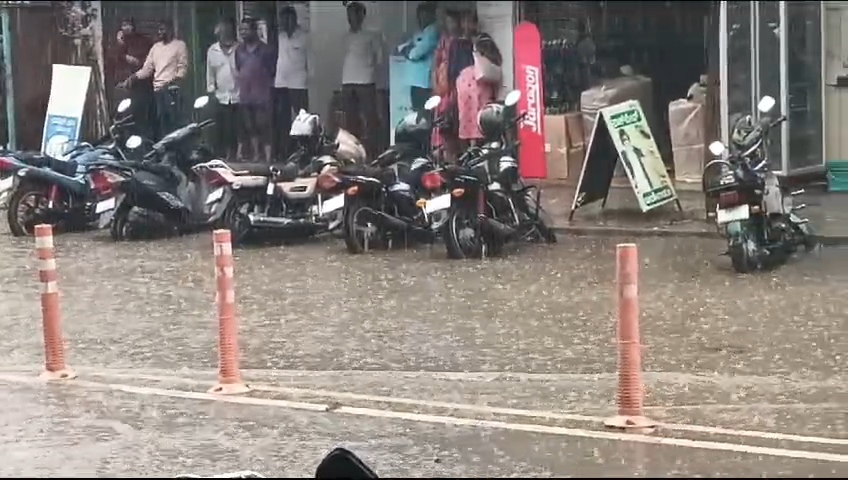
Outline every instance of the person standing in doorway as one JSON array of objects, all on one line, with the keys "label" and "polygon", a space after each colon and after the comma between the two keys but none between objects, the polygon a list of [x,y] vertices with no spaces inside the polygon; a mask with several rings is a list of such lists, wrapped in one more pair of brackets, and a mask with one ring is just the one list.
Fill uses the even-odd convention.
[{"label": "person standing in doorway", "polygon": [[218,41],[210,46],[207,52],[207,92],[214,95],[217,102],[216,108],[217,152],[228,160],[234,160],[241,157],[238,134],[239,125],[237,121],[238,113],[239,94],[236,82],[235,52],[237,45],[235,33],[236,27],[233,19],[225,19],[218,22],[215,31]]},{"label": "person standing in doorway", "polygon": [[[383,47],[380,35],[374,32],[364,31],[363,26],[366,15],[366,7],[361,2],[352,2],[347,5],[347,15],[349,30],[345,38],[346,53],[344,59],[342,73],[342,100],[345,117],[345,127],[360,139],[369,154],[373,154],[375,137],[378,129],[376,87],[376,68],[382,64]],[[355,129],[351,127],[357,117],[361,120],[359,124],[361,128]]]},{"label": "person standing in doorway", "polygon": [[237,47],[235,57],[239,98],[244,139],[250,141],[253,159],[262,158],[268,163],[272,162],[270,131],[272,110],[272,88],[275,76],[276,57],[272,48],[260,40],[256,20],[251,18],[244,18],[238,30],[243,42]]},{"label": "person standing in doorway", "polygon": [[[123,82],[142,66],[152,46],[152,42],[147,36],[136,31],[134,18],[126,18],[122,22],[116,38],[117,42],[110,59],[113,71],[113,78],[118,82]],[[144,137],[149,137],[153,134],[151,130],[152,112],[152,84],[150,80],[135,82],[126,94],[133,101],[130,109],[137,132]]]},{"label": "person standing in doorway", "polygon": [[278,45],[276,71],[274,86],[275,130],[275,155],[280,161],[291,154],[290,138],[289,134],[293,117],[301,109],[308,110],[308,92],[307,81],[311,77],[310,70],[311,65],[308,60],[309,40],[308,33],[298,26],[297,11],[291,6],[285,6],[280,13],[280,26],[281,30],[278,36]]},{"label": "person standing in doorway", "polygon": [[179,82],[187,75],[188,61],[187,45],[181,40],[174,38],[171,25],[165,21],[161,21],[158,26],[157,35],[157,41],[150,50],[141,68],[122,84],[130,89],[137,81],[152,78],[154,111],[155,116],[154,129],[154,139],[159,139],[179,127],[181,112],[182,97]]},{"label": "person standing in doorway", "polygon": [[475,65],[475,53],[485,58],[492,64],[499,67],[503,64],[500,52],[493,39],[487,34],[479,32],[479,24],[476,11],[468,11],[463,15],[462,22],[463,36],[461,52],[457,48],[458,60],[463,60],[456,66],[463,67],[456,80],[456,88],[459,124],[458,136],[465,144],[477,144],[482,138],[482,134],[477,123],[477,117],[481,109],[495,100],[499,86],[477,77]]},{"label": "person standing in doorway", "polygon": [[406,68],[410,90],[411,107],[415,111],[422,110],[426,101],[430,96],[432,91],[431,76],[434,60],[434,55],[439,42],[439,31],[436,22],[436,2],[428,1],[418,5],[417,12],[418,25],[420,29],[411,40],[399,46],[399,53],[409,61]]}]

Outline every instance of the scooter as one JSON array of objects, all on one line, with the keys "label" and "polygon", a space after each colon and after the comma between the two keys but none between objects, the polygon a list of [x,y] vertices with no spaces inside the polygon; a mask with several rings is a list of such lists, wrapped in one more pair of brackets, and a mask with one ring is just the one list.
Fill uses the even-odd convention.
[{"label": "scooter", "polygon": [[[115,186],[118,194],[109,234],[115,242],[138,238],[143,234],[159,231],[179,234],[199,230],[213,225],[221,220],[231,192],[221,188],[210,189],[204,178],[205,167],[197,167],[212,159],[212,153],[208,148],[196,145],[202,129],[214,124],[212,119],[199,122],[193,122],[170,133],[154,144],[151,151],[145,155],[141,167],[129,178]],[[209,96],[201,96],[194,101],[195,111],[202,110],[209,102]],[[127,140],[127,148],[132,150],[141,146],[141,137],[133,136]]]}]

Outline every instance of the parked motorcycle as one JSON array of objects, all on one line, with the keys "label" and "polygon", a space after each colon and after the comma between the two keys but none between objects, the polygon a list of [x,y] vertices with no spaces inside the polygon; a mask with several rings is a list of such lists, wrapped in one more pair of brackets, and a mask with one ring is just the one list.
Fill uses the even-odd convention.
[{"label": "parked motorcycle", "polygon": [[[120,241],[138,238],[138,234],[158,231],[182,233],[198,230],[213,225],[222,218],[231,191],[223,188],[211,189],[204,176],[206,169],[198,166],[212,160],[212,152],[197,142],[204,128],[213,124],[214,120],[209,119],[199,122],[193,122],[166,135],[152,146],[152,150],[144,156],[142,166],[129,178],[115,186],[117,191],[115,210],[111,223],[110,234],[113,240]],[[136,135],[127,139],[126,148],[133,150],[141,146],[142,139]],[[209,102],[209,96],[201,96],[194,101],[194,109],[200,112]]]},{"label": "parked motorcycle", "polygon": [[431,144],[432,131],[438,120],[432,113],[442,100],[439,96],[433,96],[425,102],[424,111],[408,114],[395,128],[395,144],[368,166],[356,166],[325,172],[319,180],[319,188],[325,192],[343,192],[344,217],[343,234],[348,251],[352,253],[362,253],[373,247],[380,248],[391,247],[396,239],[405,242],[412,240],[430,243],[435,240],[440,225],[449,202],[444,202],[440,210],[430,197],[442,187],[441,176],[433,171],[438,167],[432,159]]},{"label": "parked motorcycle", "polygon": [[[307,236],[335,230],[342,224],[342,201],[339,195],[328,199],[318,188],[319,174],[346,166],[365,162],[366,152],[360,141],[344,129],[339,129],[332,142],[324,132],[319,116],[301,110],[292,123],[290,135],[298,148],[281,168],[269,167],[269,176],[262,192],[255,188],[236,196],[228,209],[224,222],[231,231],[235,242],[243,241],[250,233],[259,230],[273,230],[289,233],[299,233]],[[263,176],[263,172],[249,172],[253,175]]]},{"label": "parked motorcycle", "polygon": [[451,200],[448,216],[442,236],[449,257],[454,259],[479,258],[500,254],[505,244],[510,241],[521,238],[556,243],[556,236],[551,227],[551,223],[540,203],[541,192],[536,186],[525,185],[519,174],[517,155],[518,151],[517,125],[525,115],[517,115],[516,106],[522,95],[517,89],[507,94],[503,104],[492,103],[483,108],[478,117],[478,125],[484,137],[482,146],[469,148],[463,155],[456,166],[448,166],[441,172],[446,181]]},{"label": "parked motorcycle", "polygon": [[814,249],[817,242],[807,219],[801,219],[794,213],[805,208],[805,204],[793,205],[793,197],[802,194],[804,190],[790,191],[781,185],[777,176],[769,169],[768,147],[770,130],[787,120],[785,115],[773,120],[767,116],[777,103],[773,97],[764,96],[757,105],[762,117],[756,122],[750,114],[740,118],[733,127],[730,149],[718,141],[709,144],[709,150],[716,158],[705,166],[702,180],[705,194],[716,200],[717,206],[715,214],[716,226],[726,234],[728,245],[727,253],[730,257],[734,269],[740,273],[747,273],[758,269],[780,265],[802,246],[808,251]]},{"label": "parked motorcycle", "polygon": [[[61,158],[54,158],[41,153],[27,152],[10,152],[0,158],[0,171],[11,172],[11,176],[0,184],[0,190],[11,192],[8,203],[7,219],[13,236],[29,235],[36,224],[48,223],[71,229],[81,228],[97,222],[102,214],[110,209],[113,195],[111,185],[121,169],[110,169],[107,165],[126,161],[129,157],[121,142],[134,124],[132,115],[122,115],[128,111],[131,103],[128,98],[118,105],[116,117],[107,134],[93,145],[85,142],[76,145]],[[101,163],[100,168],[90,168],[94,163]]]}]

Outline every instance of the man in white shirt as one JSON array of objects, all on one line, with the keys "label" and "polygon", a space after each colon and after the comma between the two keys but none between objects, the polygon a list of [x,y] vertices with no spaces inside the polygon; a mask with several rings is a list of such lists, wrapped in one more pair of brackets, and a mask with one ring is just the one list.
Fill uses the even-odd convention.
[{"label": "man in white shirt", "polygon": [[207,52],[207,92],[214,95],[217,101],[216,109],[217,153],[224,156],[228,160],[234,160],[241,157],[241,151],[238,139],[238,108],[239,98],[236,80],[235,52],[237,44],[235,37],[235,21],[231,19],[226,19],[218,22],[215,30],[218,41],[210,46]]},{"label": "man in white shirt", "polygon": [[[347,16],[350,29],[345,38],[346,54],[344,60],[342,74],[342,102],[345,115],[345,127],[361,140],[369,155],[376,155],[374,141],[380,128],[378,124],[375,76],[375,71],[382,63],[383,49],[381,37],[377,33],[365,31],[362,27],[366,14],[366,7],[361,2],[350,2],[347,6]],[[359,124],[360,128],[354,128],[355,124]]]},{"label": "man in white shirt", "polygon": [[275,134],[274,141],[275,155],[278,160],[284,160],[291,152],[289,133],[293,116],[301,109],[308,110],[308,88],[307,83],[310,76],[310,65],[308,61],[309,40],[307,32],[298,27],[297,13],[293,6],[285,6],[280,12],[280,26],[281,30],[278,36],[278,44],[276,74],[274,84]]}]

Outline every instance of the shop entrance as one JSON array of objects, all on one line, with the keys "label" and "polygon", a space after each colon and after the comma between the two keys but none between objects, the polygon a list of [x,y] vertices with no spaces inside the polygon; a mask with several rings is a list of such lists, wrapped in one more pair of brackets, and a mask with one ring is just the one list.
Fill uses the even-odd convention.
[{"label": "shop entrance", "polygon": [[722,122],[722,140],[727,143],[733,124],[739,116],[753,112],[757,116],[756,103],[764,94],[776,98],[781,113],[785,113],[790,120],[771,134],[772,142],[769,153],[773,161],[773,168],[787,174],[804,174],[823,167],[824,158],[823,137],[821,2],[788,1],[770,2],[742,1],[730,1],[721,3],[721,40],[725,48],[721,48]]},{"label": "shop entrance", "polygon": [[[543,38],[544,52],[546,110],[552,116],[581,110],[581,93],[609,80],[627,75],[627,71],[650,79],[650,87],[644,82],[630,98],[638,98],[649,120],[656,140],[667,166],[673,168],[669,123],[669,103],[686,97],[690,88],[709,72],[709,42],[714,42],[717,52],[718,21],[717,2],[704,1],[676,2],[652,1],[624,2],[591,1],[549,2],[522,2],[523,18],[538,25]],[[587,138],[591,132],[583,131]]]}]

